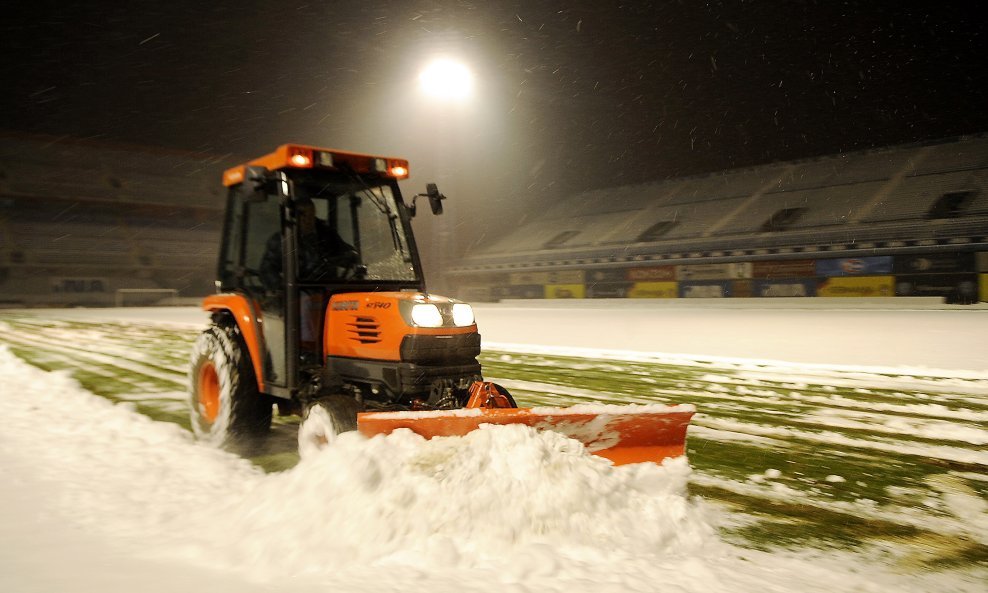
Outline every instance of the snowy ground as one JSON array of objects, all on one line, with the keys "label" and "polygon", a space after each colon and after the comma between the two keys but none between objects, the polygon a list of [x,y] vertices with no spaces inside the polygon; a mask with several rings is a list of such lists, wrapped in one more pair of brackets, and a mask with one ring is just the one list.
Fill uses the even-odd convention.
[{"label": "snowy ground", "polygon": [[939,299],[917,298],[877,299],[833,298],[762,299],[681,299],[659,300],[635,299],[569,301],[531,300],[478,305],[477,317],[486,343],[525,344],[570,349],[610,350],[673,354],[690,359],[730,359],[783,361],[802,365],[892,367],[901,371],[902,367],[988,371],[988,302],[973,306],[943,305]]},{"label": "snowy ground", "polygon": [[[988,310],[868,311],[731,311],[703,306],[602,310],[574,304],[563,310],[516,304],[479,307],[478,318],[486,338],[502,344],[485,355],[484,367],[529,401],[555,403],[566,398],[617,401],[695,400],[701,412],[690,432],[691,469],[681,461],[660,466],[613,468],[555,436],[514,427],[479,431],[466,440],[425,442],[407,433],[367,441],[354,436],[329,452],[284,471],[268,473],[240,458],[195,444],[180,424],[181,377],[188,341],[204,317],[194,310],[66,311],[0,315],[0,390],[8,414],[0,438],[4,529],[0,533],[0,591],[310,591],[330,589],[353,591],[987,591],[983,553],[988,537],[985,469],[988,438]],[[885,533],[866,545],[773,545],[753,533],[768,533],[773,540],[810,525],[827,525],[819,513]],[[880,488],[849,475],[864,468],[877,475],[883,459],[891,473],[916,473],[899,486],[875,475]],[[966,542],[946,567],[923,560],[915,541],[935,549]],[[670,338],[704,323],[708,351],[700,352]],[[869,325],[896,329],[897,358],[873,346],[884,339],[865,330]],[[842,322],[860,338],[824,344]],[[808,333],[816,336],[811,354],[800,349]],[[844,359],[813,358],[828,349]],[[767,508],[784,505],[785,522]],[[911,333],[901,328],[911,318],[918,324]],[[814,524],[798,511],[812,508]]]}]

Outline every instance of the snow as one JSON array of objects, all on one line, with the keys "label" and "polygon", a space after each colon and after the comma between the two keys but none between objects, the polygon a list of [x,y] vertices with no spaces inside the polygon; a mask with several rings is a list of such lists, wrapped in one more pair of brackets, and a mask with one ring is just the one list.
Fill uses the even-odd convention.
[{"label": "snow", "polygon": [[627,353],[654,357],[658,352],[673,360],[729,360],[765,361],[848,367],[901,368],[947,371],[945,376],[952,376],[956,370],[979,371],[988,377],[988,309],[984,306],[946,306],[924,300],[910,301],[912,309],[904,310],[899,299],[654,299],[514,301],[474,305],[478,325],[488,347],[505,345],[550,348],[554,352],[588,356],[609,351],[614,358],[628,359]]},{"label": "snow", "polygon": [[835,445],[839,448],[859,448],[868,450],[892,452],[904,455],[953,461],[964,464],[988,465],[988,450],[975,450],[945,445],[914,444],[914,445],[896,442],[855,438],[831,431],[802,430],[777,426],[762,426],[751,423],[743,424],[733,420],[707,418],[704,423],[709,428],[734,432],[742,429],[746,432],[760,436],[775,437],[785,440],[797,438],[816,443]]},{"label": "snow", "polygon": [[203,327],[208,321],[210,313],[197,306],[191,307],[134,307],[112,308],[84,308],[62,309],[56,310],[59,319],[68,320],[75,319],[89,321],[97,321],[102,320],[115,322],[126,321],[136,321],[142,323],[158,324],[170,327],[181,327],[196,328]]},{"label": "snow", "polygon": [[[683,460],[619,468],[587,453],[580,444],[552,432],[540,432],[521,426],[483,428],[465,437],[426,440],[405,430],[367,440],[354,433],[343,435],[334,446],[285,473],[265,475],[240,459],[197,443],[175,425],[155,422],[86,392],[64,373],[47,373],[22,363],[0,348],[0,375],[7,387],[8,425],[0,441],[5,467],[29,479],[7,483],[8,497],[20,501],[20,516],[48,516],[24,525],[33,528],[53,522],[59,531],[84,530],[75,541],[95,540],[99,545],[83,554],[94,562],[134,555],[139,566],[149,563],[223,572],[229,580],[294,586],[316,584],[363,588],[368,585],[368,567],[402,581],[409,570],[425,590],[462,571],[478,581],[478,590],[494,590],[521,579],[553,590],[562,582],[579,583],[603,571],[625,590],[635,590],[634,579],[678,579],[675,559],[694,561],[706,548],[719,549],[701,504],[683,496],[690,466]],[[15,569],[42,556],[39,547],[15,545],[10,537],[4,555],[11,590],[21,591],[40,585],[34,574]],[[113,586],[100,576],[89,582],[83,573],[74,585],[86,591],[92,585]],[[53,495],[45,501],[30,498],[35,490]]]},{"label": "snow", "polygon": [[[155,421],[87,392],[65,373],[44,371],[25,364],[0,345],[0,393],[6,414],[0,437],[0,523],[0,590],[21,592],[240,591],[567,591],[776,592],[789,591],[936,591],[985,592],[984,582],[963,573],[910,571],[852,552],[764,552],[737,548],[720,540],[714,527],[730,519],[685,493],[686,480],[696,479],[683,459],[652,465],[614,467],[560,435],[519,426],[487,427],[462,438],[425,440],[406,430],[368,439],[352,433],[288,471],[266,475],[242,459],[198,443],[176,425]],[[518,348],[583,349],[584,353],[630,353],[647,357],[691,355],[683,324],[705,324],[706,355],[727,357],[757,374],[763,361],[798,365],[809,378],[826,374],[825,365],[850,365],[870,374],[880,368],[922,367],[941,382],[961,378],[973,398],[982,398],[986,373],[985,310],[969,310],[958,325],[953,310],[912,311],[958,335],[948,349],[934,331],[923,340],[899,338],[894,357],[868,339],[841,341],[841,348],[806,339],[806,321],[794,328],[770,311],[759,312],[758,332],[770,345],[754,348],[749,325],[743,331],[710,308],[657,308],[643,320],[642,308],[593,313],[576,304],[556,311],[540,308],[517,324],[529,326],[529,339]],[[974,529],[984,530],[984,500],[945,483],[945,502]],[[484,306],[476,309],[485,340],[509,335],[516,322],[500,325],[496,318],[512,306]],[[986,463],[983,452],[918,444],[907,453]],[[800,433],[799,429],[767,428],[759,435],[735,433],[727,423],[702,429],[768,443]],[[781,502],[789,496],[778,469],[768,468],[745,488],[771,488]],[[205,317],[199,310],[167,310],[169,324],[201,325]],[[841,446],[894,447],[878,442],[866,443],[836,435],[821,437]],[[848,310],[819,317],[835,324],[863,322]],[[941,436],[974,442],[983,439],[983,431]],[[936,437],[938,424],[900,427]],[[886,328],[886,310],[872,309],[866,313]],[[123,312],[76,312],[81,317],[119,314]],[[825,334],[834,329],[813,323],[813,331]],[[141,320],[141,313],[125,310],[130,319]],[[866,423],[864,415],[840,420]]]},{"label": "snow", "polygon": [[0,348],[0,373],[9,415],[0,442],[0,458],[8,478],[2,484],[4,523],[0,584],[5,591],[251,591],[380,590],[431,591],[831,591],[833,580],[823,576],[836,569],[857,590],[977,590],[977,584],[952,578],[902,577],[877,566],[860,573],[846,571],[840,558],[772,554],[736,549],[716,539],[711,511],[682,493],[690,470],[684,460],[615,468],[559,435],[518,426],[486,428],[461,439],[425,440],[405,430],[368,440],[351,433],[321,454],[281,474],[264,475],[239,458],[196,443],[176,426],[155,422],[86,392],[65,374],[43,372],[16,359]]}]

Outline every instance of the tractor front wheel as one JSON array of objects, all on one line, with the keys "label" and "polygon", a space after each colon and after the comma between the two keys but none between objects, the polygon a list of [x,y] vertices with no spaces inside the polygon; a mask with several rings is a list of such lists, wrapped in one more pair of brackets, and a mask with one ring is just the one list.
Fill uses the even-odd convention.
[{"label": "tractor front wheel", "polygon": [[338,395],[317,400],[307,405],[300,426],[298,436],[298,448],[300,457],[304,459],[312,457],[333,444],[340,433],[357,430],[357,414],[360,406],[354,398],[344,395]]},{"label": "tractor front wheel", "polygon": [[259,392],[253,369],[244,343],[237,328],[226,325],[213,325],[203,332],[196,341],[191,358],[189,400],[191,426],[197,439],[216,445],[234,449],[240,452],[255,448],[269,431],[272,419],[272,403],[269,397]]}]

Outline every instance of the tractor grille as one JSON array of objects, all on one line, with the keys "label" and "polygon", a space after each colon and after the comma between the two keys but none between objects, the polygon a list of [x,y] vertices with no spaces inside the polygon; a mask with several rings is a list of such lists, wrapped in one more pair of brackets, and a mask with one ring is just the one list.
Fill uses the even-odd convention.
[{"label": "tractor grille", "polygon": [[356,316],[353,320],[347,323],[349,338],[361,344],[373,344],[381,342],[381,332],[379,323],[374,317]]}]

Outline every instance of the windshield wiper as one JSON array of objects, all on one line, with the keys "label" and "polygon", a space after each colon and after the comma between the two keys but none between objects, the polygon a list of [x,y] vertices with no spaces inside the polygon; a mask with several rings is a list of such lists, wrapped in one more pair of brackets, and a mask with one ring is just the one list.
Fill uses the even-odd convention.
[{"label": "windshield wiper", "polygon": [[398,215],[391,210],[386,200],[375,194],[374,189],[359,175],[350,167],[346,167],[344,170],[350,179],[362,186],[363,190],[381,213],[385,215],[388,219],[393,242],[394,249],[403,255],[407,261],[408,255],[403,247],[397,225]]}]

